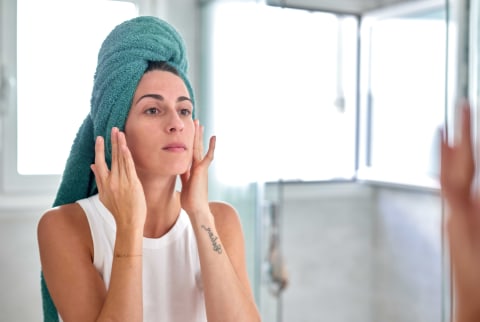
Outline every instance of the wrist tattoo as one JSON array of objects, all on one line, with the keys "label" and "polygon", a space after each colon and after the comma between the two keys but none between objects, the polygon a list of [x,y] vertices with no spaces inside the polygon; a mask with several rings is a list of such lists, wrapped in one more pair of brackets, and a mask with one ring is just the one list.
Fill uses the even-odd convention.
[{"label": "wrist tattoo", "polygon": [[206,231],[208,231],[207,232],[212,243],[213,250],[219,254],[223,253],[222,252],[222,248],[221,245],[217,242],[218,238],[218,237],[215,236],[210,228],[203,225],[200,227]]}]

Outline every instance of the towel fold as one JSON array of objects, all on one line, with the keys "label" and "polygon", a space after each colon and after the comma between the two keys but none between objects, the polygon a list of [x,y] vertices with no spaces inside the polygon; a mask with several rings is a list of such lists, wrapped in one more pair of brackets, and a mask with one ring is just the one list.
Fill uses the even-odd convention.
[{"label": "towel fold", "polygon": [[[158,18],[150,16],[140,16],[124,22],[115,27],[104,41],[99,52],[91,100],[91,109],[78,131],[70,152],[56,197],[53,206],[57,206],[74,202],[97,193],[97,189],[94,176],[90,169],[90,165],[94,162],[95,152],[95,138],[102,135],[105,139],[105,156],[107,164],[111,166],[111,153],[110,134],[112,127],[124,128],[135,90],[147,67],[149,61],[164,61],[176,69],[186,85],[193,103],[194,93],[187,76],[188,70],[188,65],[186,49],[183,39],[173,26]],[[58,313],[52,301],[42,273],[41,280],[44,321],[58,321]]]}]

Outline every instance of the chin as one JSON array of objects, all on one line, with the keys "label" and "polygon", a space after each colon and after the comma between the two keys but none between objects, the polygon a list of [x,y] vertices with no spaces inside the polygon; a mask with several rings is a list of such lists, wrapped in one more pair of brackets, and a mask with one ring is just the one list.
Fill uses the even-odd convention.
[{"label": "chin", "polygon": [[145,175],[152,176],[150,175],[157,176],[173,176],[180,175],[184,173],[189,169],[190,165],[175,163],[177,164],[164,165],[161,167],[156,167],[152,168],[151,165],[148,167],[141,167],[137,168],[137,173],[141,172]]},{"label": "chin", "polygon": [[190,167],[190,165],[174,165],[176,166],[172,166],[171,171],[173,176],[174,175],[180,175],[188,171]]}]

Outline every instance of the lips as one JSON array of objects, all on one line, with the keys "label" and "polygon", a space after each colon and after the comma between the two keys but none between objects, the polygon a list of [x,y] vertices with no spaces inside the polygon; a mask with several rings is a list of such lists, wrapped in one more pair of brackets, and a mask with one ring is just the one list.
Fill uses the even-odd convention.
[{"label": "lips", "polygon": [[187,150],[186,145],[182,143],[171,143],[169,144],[168,144],[162,148],[163,150],[171,152],[182,152]]}]

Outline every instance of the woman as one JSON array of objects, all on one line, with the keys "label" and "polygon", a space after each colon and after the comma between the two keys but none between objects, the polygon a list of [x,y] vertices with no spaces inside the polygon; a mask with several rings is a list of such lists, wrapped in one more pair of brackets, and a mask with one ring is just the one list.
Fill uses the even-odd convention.
[{"label": "woman", "polygon": [[[240,221],[234,208],[224,203],[208,201],[207,172],[214,155],[215,137],[211,138],[207,154],[203,150],[203,127],[193,118],[194,102],[193,92],[187,77],[187,64],[183,40],[168,23],[153,17],[138,17],[120,24],[108,36],[100,49],[91,103],[91,111],[79,130],[70,154],[54,206],[43,215],[38,225],[38,238],[41,261],[45,320],[83,321],[260,321],[248,280]],[[180,193],[175,188],[178,174],[183,185]]]},{"label": "woman", "polygon": [[471,127],[471,111],[468,103],[463,103],[461,113],[461,133],[455,144],[450,145],[444,136],[441,147],[441,181],[442,195],[446,202],[447,212],[446,230],[448,238],[453,280],[454,305],[453,309],[455,322],[467,322],[480,321],[480,201],[478,192],[474,192],[472,187],[475,173]]}]

